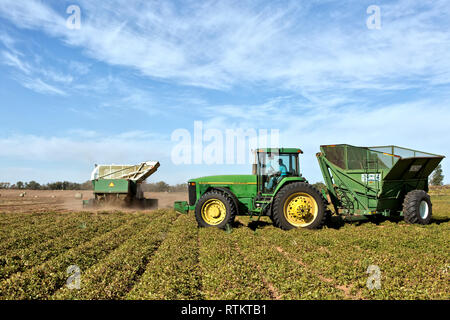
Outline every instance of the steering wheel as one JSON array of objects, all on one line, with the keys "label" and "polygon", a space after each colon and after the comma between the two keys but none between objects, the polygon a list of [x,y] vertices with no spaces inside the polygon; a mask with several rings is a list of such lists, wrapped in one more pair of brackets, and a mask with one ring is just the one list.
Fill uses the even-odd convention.
[{"label": "steering wheel", "polygon": [[274,177],[277,177],[281,175],[281,173],[279,172],[275,172],[273,171],[272,173],[268,174],[268,176],[269,180]]}]

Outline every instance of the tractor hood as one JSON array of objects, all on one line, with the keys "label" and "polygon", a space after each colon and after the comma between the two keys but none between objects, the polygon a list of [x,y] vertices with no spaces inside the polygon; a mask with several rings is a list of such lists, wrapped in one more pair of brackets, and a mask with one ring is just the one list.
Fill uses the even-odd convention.
[{"label": "tractor hood", "polygon": [[243,184],[256,185],[257,181],[257,175],[217,175],[215,176],[211,176],[201,177],[189,180],[189,183],[194,182],[198,184],[224,185]]}]

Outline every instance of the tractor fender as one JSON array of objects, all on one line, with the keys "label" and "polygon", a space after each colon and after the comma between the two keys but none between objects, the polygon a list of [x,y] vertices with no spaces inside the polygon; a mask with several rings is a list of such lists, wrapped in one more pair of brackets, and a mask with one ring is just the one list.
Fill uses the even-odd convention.
[{"label": "tractor fender", "polygon": [[239,213],[239,202],[237,198],[231,190],[225,187],[211,187],[207,189],[207,191],[214,190],[216,190],[221,191],[225,193],[232,198],[233,201],[235,205],[237,216]]},{"label": "tractor fender", "polygon": [[291,183],[300,182],[308,183],[308,181],[302,177],[287,177],[280,181],[280,182],[276,187],[273,193],[275,196],[282,188]]}]

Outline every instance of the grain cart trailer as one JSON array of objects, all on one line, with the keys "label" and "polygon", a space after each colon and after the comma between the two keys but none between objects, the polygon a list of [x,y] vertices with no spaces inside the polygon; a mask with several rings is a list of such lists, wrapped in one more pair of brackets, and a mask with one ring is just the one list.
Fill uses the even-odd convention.
[{"label": "grain cart trailer", "polygon": [[147,161],[137,165],[96,165],[91,174],[91,179],[93,186],[94,198],[83,202],[83,207],[97,207],[107,205],[144,208],[149,209],[157,208],[158,204],[157,199],[146,199],[141,188],[142,183],[157,170],[160,165],[159,161]]},{"label": "grain cart trailer", "polygon": [[358,147],[345,144],[339,145],[324,145],[320,147],[321,151],[317,156],[327,189],[322,191],[334,207],[336,214],[351,216],[364,216],[368,218],[373,218],[383,216],[403,216],[406,222],[413,223],[427,224],[431,221],[432,205],[428,193],[428,177],[445,156],[442,156],[395,146],[365,147]]}]

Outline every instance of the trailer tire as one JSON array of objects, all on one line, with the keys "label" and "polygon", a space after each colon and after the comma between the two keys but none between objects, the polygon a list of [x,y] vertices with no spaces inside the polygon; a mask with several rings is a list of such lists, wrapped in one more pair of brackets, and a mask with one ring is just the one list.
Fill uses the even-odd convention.
[{"label": "trailer tire", "polygon": [[[282,188],[275,197],[273,208],[273,214],[272,219],[275,225],[276,226],[284,230],[289,230],[298,227],[310,229],[321,229],[326,223],[328,216],[326,212],[327,208],[327,202],[321,193],[313,186],[304,182],[295,182],[287,185]],[[309,208],[308,205],[313,204],[313,220],[305,223],[296,225],[288,221],[287,214],[287,210],[289,211],[287,207],[292,201],[294,202],[299,201],[303,201],[308,206],[304,208]],[[301,207],[299,209],[303,211]]]},{"label": "trailer tire", "polygon": [[[233,200],[227,193],[219,190],[211,190],[202,195],[198,201],[195,210],[195,216],[199,227],[215,227],[224,229],[227,224],[233,224],[237,211],[237,209]],[[215,219],[215,215],[219,215],[219,218]],[[205,205],[210,207],[205,207]]]},{"label": "trailer tire", "polygon": [[408,193],[405,197],[403,204],[403,213],[405,222],[412,224],[416,223],[424,225],[431,223],[432,211],[432,205],[429,194],[422,190],[413,190]]},{"label": "trailer tire", "polygon": [[96,207],[96,203],[95,199],[88,199],[86,206],[86,208],[90,208],[91,209]]}]

